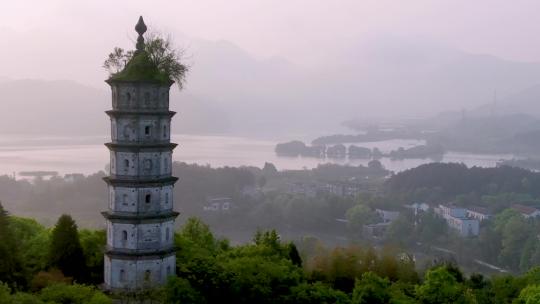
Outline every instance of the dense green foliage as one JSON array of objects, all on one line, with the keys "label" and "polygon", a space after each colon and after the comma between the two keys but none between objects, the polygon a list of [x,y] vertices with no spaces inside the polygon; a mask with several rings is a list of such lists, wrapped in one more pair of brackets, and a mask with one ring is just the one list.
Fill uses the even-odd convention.
[{"label": "dense green foliage", "polygon": [[422,189],[427,190],[436,191],[440,194],[441,198],[452,198],[458,195],[463,194],[475,193],[479,195],[489,195],[497,193],[521,193],[530,195],[537,198],[540,194],[540,174],[519,168],[507,167],[484,168],[478,167],[467,168],[464,164],[448,163],[431,163],[398,173],[386,182],[387,189],[394,193],[410,194],[418,191]]},{"label": "dense green foliage", "polygon": [[174,80],[181,89],[184,82],[188,67],[182,63],[182,51],[176,50],[173,46],[170,38],[155,34],[148,37],[143,52],[125,51],[117,46],[109,56],[102,66],[111,72],[110,80],[115,81],[146,81],[169,84]]},{"label": "dense green foliage", "polygon": [[[198,220],[190,219],[176,237],[176,243],[186,250],[178,252],[178,277],[171,278],[164,291],[167,303],[383,303],[509,303],[513,301],[533,301],[540,271],[535,268],[522,277],[496,276],[491,279],[475,274],[468,277],[452,264],[437,265],[427,270],[422,280],[411,257],[398,250],[387,248],[379,252],[373,249],[354,246],[330,249],[320,246],[303,257],[303,267],[294,266],[287,243],[282,242],[275,231],[258,232],[250,244],[232,247],[225,241],[216,239],[205,225]],[[302,241],[299,247],[308,249]]]},{"label": "dense green foliage", "polygon": [[51,240],[49,250],[49,262],[51,267],[55,267],[62,271],[64,275],[71,277],[78,281],[84,280],[86,273],[86,266],[84,254],[80,242],[76,223],[70,216],[64,214],[59,219],[51,234]]},{"label": "dense green foliage", "polygon": [[[475,274],[467,276],[450,264],[439,264],[428,269],[422,279],[413,258],[397,248],[385,248],[378,250],[368,247],[355,246],[327,248],[307,238],[295,244],[282,241],[280,235],[274,230],[260,231],[255,234],[251,242],[243,245],[231,246],[228,241],[216,238],[207,225],[192,217],[174,237],[177,248],[177,276],[171,277],[163,288],[140,295],[138,299],[150,299],[158,303],[298,303],[302,304],[329,303],[344,304],[353,303],[537,303],[540,280],[540,268],[533,268],[521,277],[507,275],[488,278]],[[113,299],[124,300],[131,297],[123,294],[106,295],[89,285],[73,284],[57,270],[46,268],[51,262],[47,254],[55,245],[58,230],[70,231],[69,236],[76,230],[76,225],[66,216],[61,217],[54,229],[48,230],[31,220],[12,217],[4,214],[4,218],[8,223],[5,236],[20,238],[15,247],[29,249],[24,255],[34,261],[25,265],[27,274],[34,275],[34,288],[13,284],[13,279],[0,272],[5,284],[0,284],[0,303],[24,303],[37,304],[42,303],[109,304]],[[83,262],[91,278],[97,279],[102,271],[100,258],[104,244],[104,235],[102,231],[82,230],[78,234],[84,257]],[[22,251],[12,250],[5,257],[11,259],[21,259]],[[42,250],[33,250],[36,245]]]},{"label": "dense green foliage", "polygon": [[19,250],[20,250],[17,245],[15,236],[11,229],[7,212],[4,209],[0,202],[0,281],[7,282],[13,287],[23,286],[27,283],[24,276],[24,271],[22,263],[22,257]]}]

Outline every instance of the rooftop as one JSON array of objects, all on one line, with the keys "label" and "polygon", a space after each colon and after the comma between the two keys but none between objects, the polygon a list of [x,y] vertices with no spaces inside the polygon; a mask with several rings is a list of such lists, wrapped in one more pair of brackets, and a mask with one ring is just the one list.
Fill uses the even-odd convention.
[{"label": "rooftop", "polygon": [[533,213],[539,211],[537,208],[520,204],[514,204],[510,207],[513,209],[523,214],[527,214],[528,215]]},{"label": "rooftop", "polygon": [[491,214],[488,208],[477,206],[473,206],[466,209],[469,211],[484,214],[489,215],[487,214]]}]

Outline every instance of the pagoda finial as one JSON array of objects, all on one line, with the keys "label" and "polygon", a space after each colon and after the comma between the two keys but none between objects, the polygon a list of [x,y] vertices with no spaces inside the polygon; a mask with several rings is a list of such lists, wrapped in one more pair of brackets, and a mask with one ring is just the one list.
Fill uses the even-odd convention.
[{"label": "pagoda finial", "polygon": [[136,52],[142,52],[144,49],[144,41],[143,34],[147,31],[147,27],[145,24],[142,16],[140,16],[135,28],[136,31],[139,35],[137,39],[136,50]]}]

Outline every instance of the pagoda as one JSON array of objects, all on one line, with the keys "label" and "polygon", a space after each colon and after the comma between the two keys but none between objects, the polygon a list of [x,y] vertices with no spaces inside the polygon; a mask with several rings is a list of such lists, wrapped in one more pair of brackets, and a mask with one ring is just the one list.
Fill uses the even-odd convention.
[{"label": "pagoda", "polygon": [[111,141],[105,144],[110,151],[110,173],[105,179],[108,186],[109,200],[108,210],[102,213],[106,220],[107,234],[107,244],[104,262],[104,274],[105,288],[111,290],[134,291],[154,287],[164,284],[168,276],[175,274],[176,260],[173,240],[175,219],[179,214],[173,210],[173,188],[177,178],[172,176],[172,152],[176,145],[170,142],[171,120],[175,113],[169,110],[169,89],[174,82],[153,63],[150,56],[145,50],[145,43],[143,35],[147,29],[141,16],[135,28],[138,35],[136,50],[130,60],[120,72],[113,74],[106,82],[110,85],[112,92],[112,110],[106,111],[111,121]]}]

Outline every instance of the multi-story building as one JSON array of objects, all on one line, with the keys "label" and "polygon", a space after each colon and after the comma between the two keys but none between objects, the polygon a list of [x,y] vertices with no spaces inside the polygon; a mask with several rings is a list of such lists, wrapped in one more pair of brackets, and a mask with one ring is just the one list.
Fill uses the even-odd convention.
[{"label": "multi-story building", "polygon": [[467,215],[467,209],[462,208],[451,205],[446,206],[441,204],[438,208],[435,208],[435,212],[445,219],[449,227],[455,230],[462,236],[467,237],[471,236],[475,236],[479,234],[479,219],[469,218]]},{"label": "multi-story building", "polygon": [[135,53],[122,72],[112,75],[106,82],[110,85],[112,92],[112,110],[106,112],[111,119],[111,142],[106,144],[110,151],[110,175],[105,178],[109,191],[109,209],[103,213],[107,223],[107,247],[104,273],[105,287],[112,290],[136,290],[163,284],[169,275],[175,274],[175,255],[173,238],[174,221],[179,213],[173,211],[173,188],[177,178],[172,177],[172,152],[176,145],[170,142],[171,118],[175,113],[169,110],[169,90],[173,82],[159,73],[157,67],[152,64],[145,50],[143,35],[146,27],[141,16],[135,28],[139,35]]}]

